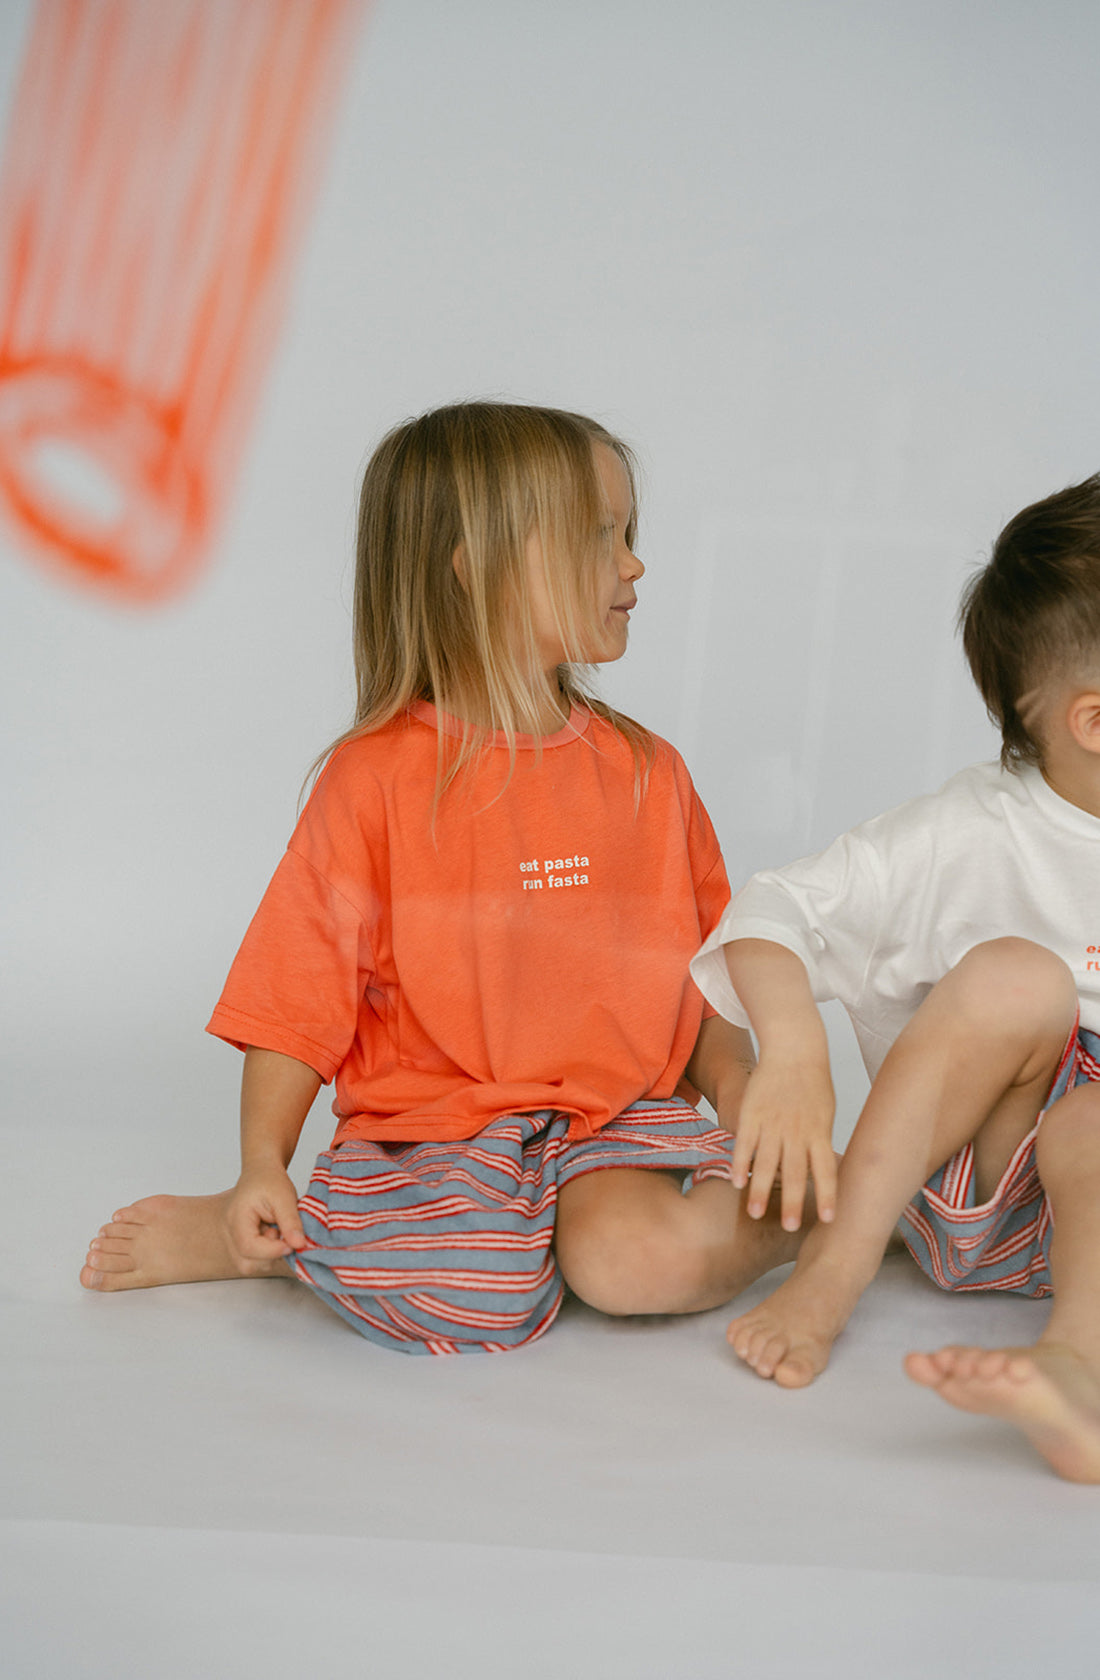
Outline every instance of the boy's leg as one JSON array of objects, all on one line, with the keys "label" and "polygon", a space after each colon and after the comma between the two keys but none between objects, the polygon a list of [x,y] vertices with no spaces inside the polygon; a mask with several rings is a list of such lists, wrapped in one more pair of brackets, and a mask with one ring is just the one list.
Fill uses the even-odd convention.
[{"label": "boy's leg", "polygon": [[1009,938],[976,946],[930,993],[896,1041],[878,1074],[840,1168],[838,1206],[834,1223],[816,1226],[808,1235],[794,1272],[765,1303],[730,1324],[728,1335],[737,1353],[759,1373],[789,1387],[804,1386],[825,1367],[831,1346],[876,1271],[901,1212],[922,1184],[964,1144],[973,1140],[979,1199],[992,1193],[1014,1150],[1032,1128],[1077,1015],[1072,975],[1058,957],[1031,942]]},{"label": "boy's leg", "polygon": [[731,1300],[767,1271],[796,1257],[803,1233],[782,1230],[777,1191],[765,1217],[754,1221],[742,1209],[743,1194],[725,1180],[708,1178],[683,1194],[680,1177],[659,1170],[624,1167],[591,1171],[560,1186],[555,1227],[555,1250],[559,1268],[574,1293],[591,1306],[611,1315],[689,1313],[710,1309]]},{"label": "boy's leg", "polygon": [[144,1198],[117,1212],[92,1241],[79,1279],[84,1288],[105,1292],[193,1281],[210,1281],[242,1277],[291,1276],[286,1261],[261,1262],[240,1260],[230,1245],[225,1213],[231,1190],[216,1195],[185,1197],[160,1195]]},{"label": "boy's leg", "polygon": [[1036,1139],[1036,1165],[1055,1219],[1049,1259],[1053,1296],[1053,1309],[1041,1338],[1030,1348],[947,1347],[932,1354],[911,1354],[904,1363],[909,1376],[964,1410],[997,1416],[1017,1424],[1063,1478],[1100,1483],[1100,1084],[1082,1084],[1053,1105],[1044,1118]]}]

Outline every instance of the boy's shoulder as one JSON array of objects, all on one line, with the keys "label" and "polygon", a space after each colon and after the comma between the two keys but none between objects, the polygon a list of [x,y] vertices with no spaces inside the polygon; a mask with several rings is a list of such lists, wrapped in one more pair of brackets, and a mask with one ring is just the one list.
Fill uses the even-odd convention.
[{"label": "boy's shoulder", "polygon": [[1009,771],[993,762],[973,764],[954,774],[939,790],[912,798],[853,828],[836,845],[850,860],[884,876],[913,881],[924,873],[931,877],[963,866],[968,873],[1015,859],[1014,869],[1063,854],[1068,860],[1092,849],[1100,832],[1100,823],[1067,803],[1049,787],[1037,767],[1026,765]]},{"label": "boy's shoulder", "polygon": [[999,850],[1022,820],[1026,824],[1033,797],[1026,778],[992,763],[976,763],[958,772],[935,791],[917,795],[862,822],[843,834],[818,857],[887,878],[913,879],[915,874],[937,873],[973,856],[976,848]]},{"label": "boy's shoulder", "polygon": [[1028,767],[1021,771],[1007,771],[994,761],[970,765],[959,771],[935,791],[918,795],[858,825],[852,834],[866,834],[870,837],[889,836],[956,834],[960,828],[1008,821],[1013,813],[1024,814],[1036,810],[1032,778],[1042,778]]}]

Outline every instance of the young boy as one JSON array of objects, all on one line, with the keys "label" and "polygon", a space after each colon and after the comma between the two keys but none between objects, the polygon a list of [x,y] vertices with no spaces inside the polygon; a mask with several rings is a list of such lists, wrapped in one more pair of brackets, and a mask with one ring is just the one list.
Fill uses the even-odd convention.
[{"label": "young boy", "polygon": [[961,620],[970,670],[1003,737],[1002,764],[965,769],[935,795],[921,797],[858,827],[819,855],[758,876],[738,895],[692,965],[697,983],[724,1015],[758,1035],[760,1059],[741,1110],[733,1182],[747,1188],[749,1214],[759,1218],[778,1173],[784,1226],[798,1228],[807,1180],[827,1158],[834,1106],[825,1035],[814,999],[839,998],[851,1016],[873,1086],[841,1165],[836,1213],[809,1231],[794,1271],[761,1305],[730,1323],[734,1350],[760,1375],[792,1388],[812,1382],[877,1267],[896,1225],[918,1264],[945,1289],[1004,1289],[1055,1299],[1045,1331],[1031,1348],[950,1347],[906,1358],[907,1374],[962,1409],[1011,1419],[1066,1479],[1100,1483],[1100,481],[1098,475],[1026,509],[1010,522],[964,597]]}]

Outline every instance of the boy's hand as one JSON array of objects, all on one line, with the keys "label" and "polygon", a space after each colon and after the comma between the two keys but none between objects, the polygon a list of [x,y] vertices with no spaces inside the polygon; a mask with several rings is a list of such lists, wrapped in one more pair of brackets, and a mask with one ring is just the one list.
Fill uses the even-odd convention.
[{"label": "boy's hand", "polygon": [[242,1172],[228,1205],[227,1220],[231,1242],[239,1254],[245,1259],[268,1260],[284,1256],[307,1246],[299,1215],[297,1192],[286,1171],[275,1165],[247,1168]]},{"label": "boy's hand", "polygon": [[778,1172],[781,1182],[781,1216],[784,1229],[795,1230],[800,1226],[808,1177],[813,1177],[818,1217],[826,1223],[834,1218],[836,1199],[836,1159],[830,1143],[836,1102],[828,1069],[817,1057],[806,1060],[786,1055],[770,1060],[763,1056],[749,1083],[741,1108],[732,1162],[733,1184],[740,1189],[749,1184],[748,1211],[752,1218],[763,1217]]}]

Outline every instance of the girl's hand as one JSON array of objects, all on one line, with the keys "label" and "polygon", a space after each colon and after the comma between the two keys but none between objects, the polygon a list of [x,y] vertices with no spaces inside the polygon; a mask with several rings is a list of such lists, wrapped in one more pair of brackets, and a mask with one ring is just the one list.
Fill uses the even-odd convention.
[{"label": "girl's hand", "polygon": [[230,1239],[237,1252],[245,1259],[268,1260],[283,1257],[307,1245],[298,1210],[296,1190],[286,1171],[277,1165],[249,1167],[243,1171],[228,1205],[227,1217]]},{"label": "girl's hand", "polygon": [[734,1186],[744,1189],[748,1184],[748,1214],[755,1219],[764,1215],[778,1173],[781,1183],[781,1219],[785,1230],[796,1230],[800,1226],[808,1178],[813,1177],[818,1217],[826,1223],[834,1218],[836,1199],[836,1159],[830,1143],[836,1103],[828,1067],[817,1057],[803,1059],[787,1055],[769,1061],[764,1055],[751,1077],[741,1107],[733,1157],[732,1174]]}]

